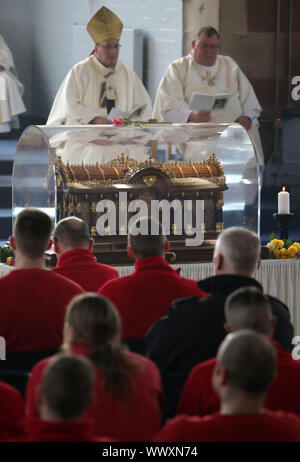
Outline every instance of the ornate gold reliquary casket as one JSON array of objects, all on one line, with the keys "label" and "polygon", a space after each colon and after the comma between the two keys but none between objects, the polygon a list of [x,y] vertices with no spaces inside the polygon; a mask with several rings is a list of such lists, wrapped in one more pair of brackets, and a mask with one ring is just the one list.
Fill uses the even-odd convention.
[{"label": "ornate gold reliquary casket", "polygon": [[[152,159],[142,162],[131,159],[123,155],[105,164],[64,164],[60,158],[55,161],[57,188],[57,220],[70,216],[78,216],[89,224],[90,232],[95,241],[95,250],[101,252],[105,249],[126,247],[128,227],[128,221],[138,213],[145,214],[140,205],[140,200],[150,216],[153,204],[158,205],[158,217],[164,223],[163,213],[169,214],[167,219],[170,225],[169,230],[166,234],[174,250],[184,245],[186,239],[194,235],[196,227],[200,225],[205,239],[215,239],[217,235],[223,228],[223,191],[227,189],[224,171],[217,157],[213,154],[203,162],[187,162],[161,163]],[[110,220],[101,220],[111,207],[111,213],[115,216],[115,226],[110,224]],[[203,222],[196,219],[197,207],[203,207]],[[176,214],[181,214],[182,227],[178,226]],[[189,210],[188,217],[182,215]]]}]

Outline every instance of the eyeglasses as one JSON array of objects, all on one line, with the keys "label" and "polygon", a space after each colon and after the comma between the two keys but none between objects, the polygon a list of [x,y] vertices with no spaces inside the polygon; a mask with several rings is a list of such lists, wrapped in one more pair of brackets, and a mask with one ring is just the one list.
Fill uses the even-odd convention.
[{"label": "eyeglasses", "polygon": [[200,43],[201,48],[206,50],[209,49],[214,50],[212,51],[217,51],[219,49],[219,45],[212,45],[210,46],[205,43]]},{"label": "eyeglasses", "polygon": [[96,45],[103,48],[107,51],[115,50],[119,50],[120,49],[122,45],[121,44],[109,45],[104,45],[98,44]]}]

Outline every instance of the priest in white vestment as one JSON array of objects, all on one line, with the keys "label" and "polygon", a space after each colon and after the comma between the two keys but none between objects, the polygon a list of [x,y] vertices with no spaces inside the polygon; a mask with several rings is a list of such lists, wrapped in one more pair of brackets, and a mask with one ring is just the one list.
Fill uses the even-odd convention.
[{"label": "priest in white vestment", "polygon": [[0,134],[11,132],[11,129],[19,128],[19,124],[18,115],[26,111],[26,108],[23,102],[22,97],[24,90],[22,83],[18,80],[12,72],[15,67],[13,57],[11,52],[4,40],[4,39],[0,34]]},{"label": "priest in white vestment", "polygon": [[[168,67],[158,89],[154,106],[153,117],[159,121],[167,121],[177,123],[193,122],[198,123],[213,122],[217,123],[236,122],[241,124],[247,131],[255,148],[260,166],[264,164],[263,152],[258,131],[258,118],[262,109],[258,101],[252,86],[235,61],[229,57],[218,55],[219,45],[219,34],[213,27],[207,27],[200,30],[196,39],[192,43],[192,49],[190,54],[171,63]],[[192,111],[189,106],[193,93],[213,95],[220,94],[231,94],[223,109]],[[197,160],[197,153],[192,154],[186,146],[185,159],[188,154],[188,160]]]},{"label": "priest in white vestment", "polygon": [[109,124],[113,122],[107,118],[112,108],[128,113],[137,112],[133,119],[146,121],[151,117],[152,107],[150,98],[144,86],[136,74],[118,60],[120,46],[119,42],[123,26],[119,18],[109,9],[102,7],[93,17],[87,25],[87,29],[95,44],[95,49],[92,55],[75,65],[66,76],[57,94],[46,125],[58,125]]}]

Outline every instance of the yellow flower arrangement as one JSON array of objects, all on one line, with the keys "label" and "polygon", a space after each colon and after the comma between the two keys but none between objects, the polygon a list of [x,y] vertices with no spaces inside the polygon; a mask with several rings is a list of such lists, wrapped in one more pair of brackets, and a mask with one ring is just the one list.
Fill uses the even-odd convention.
[{"label": "yellow flower arrangement", "polygon": [[280,258],[286,259],[287,257],[287,249],[283,248],[281,248],[280,251]]},{"label": "yellow flower arrangement", "polygon": [[284,245],[284,241],[282,240],[273,239],[271,242],[273,242],[275,247],[279,248],[280,250]]},{"label": "yellow flower arrangement", "polygon": [[275,235],[273,233],[270,238],[270,242],[267,243],[267,247],[269,248],[270,258],[275,259],[283,259],[296,258],[300,258],[300,242],[295,242],[293,243],[289,240],[280,240],[276,239]]},{"label": "yellow flower arrangement", "polygon": [[292,245],[287,249],[287,254],[288,258],[294,258],[297,253],[299,249],[298,250],[298,246]]},{"label": "yellow flower arrangement", "polygon": [[5,262],[9,265],[13,265],[12,264],[14,260],[14,257],[10,256],[11,257],[7,257],[7,261]]}]

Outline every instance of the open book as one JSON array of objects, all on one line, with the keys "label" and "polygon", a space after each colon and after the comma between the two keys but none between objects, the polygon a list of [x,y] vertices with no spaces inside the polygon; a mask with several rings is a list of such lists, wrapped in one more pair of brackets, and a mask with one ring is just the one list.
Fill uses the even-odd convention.
[{"label": "open book", "polygon": [[135,108],[130,112],[128,112],[122,111],[114,107],[111,110],[108,115],[108,119],[111,120],[114,118],[119,117],[130,119],[134,119],[135,117],[139,117],[142,113],[146,107],[146,105],[144,105],[137,108]]},{"label": "open book", "polygon": [[193,93],[189,106],[189,109],[195,111],[208,110],[212,110],[223,109],[225,106],[229,97],[232,95],[227,93],[223,94],[209,95],[205,94]]}]

